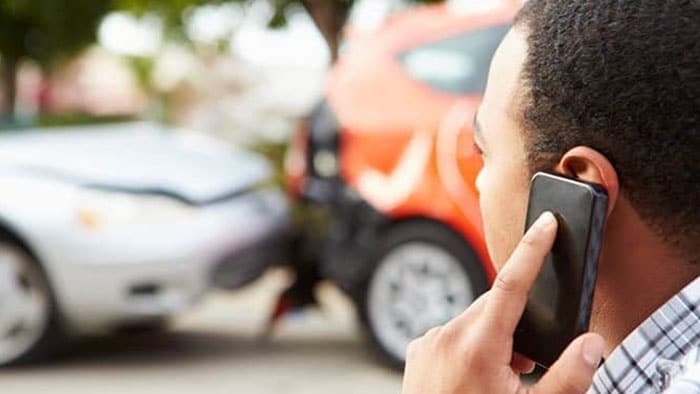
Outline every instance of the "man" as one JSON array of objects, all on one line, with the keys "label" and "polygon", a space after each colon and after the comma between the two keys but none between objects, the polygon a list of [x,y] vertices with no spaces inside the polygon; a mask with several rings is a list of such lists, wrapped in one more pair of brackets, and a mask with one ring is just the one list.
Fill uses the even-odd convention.
[{"label": "man", "polygon": [[[700,392],[700,357],[697,350],[700,335],[700,280],[696,280],[700,271],[700,0],[529,0],[493,58],[487,90],[474,124],[477,149],[483,153],[484,166],[478,178],[487,245],[499,272],[492,289],[455,320],[432,330],[409,346],[403,393],[547,393],[691,391]],[[532,362],[512,352],[512,334],[524,308],[528,292],[555,237],[557,222],[547,213],[521,238],[530,176],[541,169],[604,185],[609,194],[609,208],[592,314],[591,332],[575,340],[537,384],[527,389],[518,378],[533,369]]]}]

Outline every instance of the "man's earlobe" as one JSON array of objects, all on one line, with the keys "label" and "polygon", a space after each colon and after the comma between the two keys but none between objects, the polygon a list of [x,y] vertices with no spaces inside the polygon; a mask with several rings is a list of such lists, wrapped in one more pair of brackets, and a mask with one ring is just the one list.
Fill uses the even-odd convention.
[{"label": "man's earlobe", "polygon": [[609,200],[608,217],[615,207],[619,194],[620,187],[617,172],[609,160],[602,154],[596,150],[585,146],[578,146],[566,152],[560,161],[557,166],[556,171],[566,175],[583,181],[602,185],[607,191]]}]

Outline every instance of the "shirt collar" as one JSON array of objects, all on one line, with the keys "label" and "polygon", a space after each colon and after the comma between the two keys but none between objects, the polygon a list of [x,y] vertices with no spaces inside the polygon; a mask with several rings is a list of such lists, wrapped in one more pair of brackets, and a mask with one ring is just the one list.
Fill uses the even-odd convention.
[{"label": "shirt collar", "polygon": [[659,308],[636,329],[615,349],[595,374],[590,393],[619,393],[658,392],[663,388],[665,381],[663,365],[669,361],[678,360],[698,345],[700,337],[700,278],[697,278]]}]

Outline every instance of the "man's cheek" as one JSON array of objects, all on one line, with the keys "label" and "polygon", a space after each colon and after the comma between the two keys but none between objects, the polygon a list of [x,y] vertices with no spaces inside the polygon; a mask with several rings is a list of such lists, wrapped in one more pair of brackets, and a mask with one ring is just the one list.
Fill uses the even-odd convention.
[{"label": "man's cheek", "polygon": [[499,269],[508,259],[519,242],[523,232],[522,219],[518,216],[524,216],[524,212],[519,212],[519,206],[514,204],[514,200],[506,201],[501,201],[497,199],[492,199],[485,202],[488,207],[486,211],[487,216],[485,225],[487,246],[489,250],[489,254],[496,269]]},{"label": "man's cheek", "polygon": [[[503,257],[503,252],[507,245],[504,241],[506,240],[503,233],[504,224],[498,210],[490,211],[489,208],[489,200],[484,200],[483,206],[484,208],[484,231],[485,239],[489,255],[496,269],[498,270],[505,260]],[[491,204],[493,204],[494,200],[490,200]],[[492,209],[497,207],[492,205]]]},{"label": "man's cheek", "polygon": [[491,184],[486,170],[482,169],[476,179],[476,184],[479,194],[479,201],[486,245],[490,257],[494,264],[501,260],[499,251],[504,246],[501,244],[503,223],[501,215],[502,211],[502,205],[499,201],[499,191],[497,185]]}]

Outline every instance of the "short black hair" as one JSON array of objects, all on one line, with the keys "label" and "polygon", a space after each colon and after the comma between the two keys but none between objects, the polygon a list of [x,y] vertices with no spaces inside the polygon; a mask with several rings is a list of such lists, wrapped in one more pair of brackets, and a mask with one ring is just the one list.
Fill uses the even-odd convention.
[{"label": "short black hair", "polygon": [[529,0],[516,18],[516,27],[527,33],[528,52],[521,76],[522,90],[518,104],[526,132],[527,150],[532,171],[551,169],[566,151],[580,145],[592,147],[606,156],[617,170],[623,194],[629,199],[635,210],[686,258],[694,262],[700,261],[700,0]]}]

